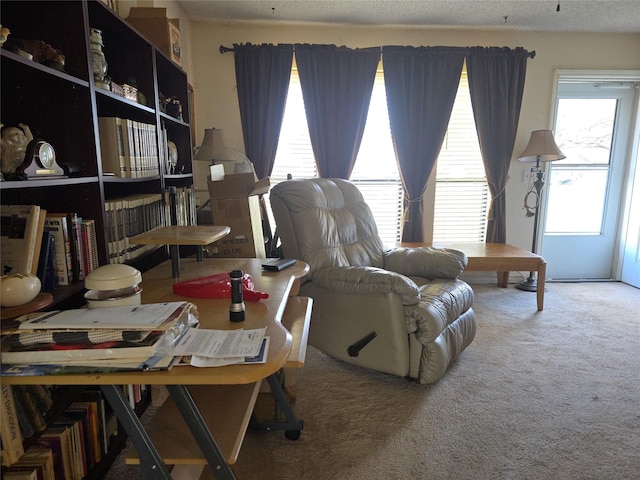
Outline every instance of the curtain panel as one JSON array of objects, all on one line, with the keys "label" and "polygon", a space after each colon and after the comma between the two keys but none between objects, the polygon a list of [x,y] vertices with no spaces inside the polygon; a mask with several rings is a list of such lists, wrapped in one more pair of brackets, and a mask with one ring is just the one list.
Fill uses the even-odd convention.
[{"label": "curtain panel", "polygon": [[377,68],[380,58],[380,48],[353,49],[331,45],[319,45],[295,44],[295,57],[300,79],[311,141],[319,176],[323,178],[339,178],[348,179],[353,168],[362,139]]},{"label": "curtain panel", "polygon": [[471,47],[467,59],[467,66],[470,94],[479,143],[491,196],[490,210],[487,227],[486,242],[506,243],[506,200],[505,191],[518,125],[524,88],[527,60],[531,53],[520,47],[515,49],[494,47]]},{"label": "curtain panel", "polygon": [[428,179],[436,162],[446,133],[464,62],[466,48],[448,47],[402,47],[391,46],[382,48],[383,67],[391,131],[394,147],[405,194],[405,219],[402,229],[402,242],[423,242],[423,196]]},{"label": "curtain panel", "polygon": [[290,80],[293,57],[293,45],[289,44],[274,45],[266,44],[258,45],[246,44],[234,45],[234,50],[237,92],[246,154],[253,164],[259,179],[270,175],[274,165]]}]

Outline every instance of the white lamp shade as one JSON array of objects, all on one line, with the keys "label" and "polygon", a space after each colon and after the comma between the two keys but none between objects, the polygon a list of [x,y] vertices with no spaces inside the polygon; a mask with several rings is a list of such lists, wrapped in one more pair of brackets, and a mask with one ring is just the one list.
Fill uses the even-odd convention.
[{"label": "white lamp shade", "polygon": [[550,130],[538,130],[531,132],[529,143],[518,158],[519,161],[524,162],[546,162],[560,160],[567,158],[560,150],[556,144],[553,134]]},{"label": "white lamp shade", "polygon": [[205,133],[202,144],[197,150],[194,160],[212,162],[216,161],[249,162],[249,160],[243,153],[238,150],[225,146],[221,129],[210,128],[212,129],[205,129]]}]

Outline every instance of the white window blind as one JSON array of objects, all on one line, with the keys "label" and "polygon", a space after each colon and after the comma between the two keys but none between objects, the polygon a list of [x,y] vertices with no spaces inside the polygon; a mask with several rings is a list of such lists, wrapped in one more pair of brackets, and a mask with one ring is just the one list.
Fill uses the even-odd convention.
[{"label": "white window blind", "polygon": [[477,137],[470,97],[466,72],[463,72],[446,135],[439,156],[436,169],[436,183],[433,237],[433,242],[484,242],[489,201],[489,192]]}]

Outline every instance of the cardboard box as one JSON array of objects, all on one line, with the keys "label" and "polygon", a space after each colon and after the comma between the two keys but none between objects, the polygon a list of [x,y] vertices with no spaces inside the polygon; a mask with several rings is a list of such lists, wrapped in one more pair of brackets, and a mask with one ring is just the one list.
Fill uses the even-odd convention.
[{"label": "cardboard box", "polygon": [[214,225],[224,225],[229,226],[231,230],[228,236],[209,246],[205,249],[208,256],[234,258],[248,257],[265,258],[266,256],[261,213],[259,195],[268,192],[270,184],[268,177],[262,180],[256,181],[255,173],[241,173],[239,174],[226,175],[220,180],[208,180],[208,187],[211,203],[211,209]]},{"label": "cardboard box", "polygon": [[270,181],[269,176],[257,181],[254,173],[238,173],[240,174],[224,175],[223,180],[210,180],[210,176],[208,182],[209,195],[211,200],[223,198],[245,197],[258,195],[268,193],[270,186]]},{"label": "cardboard box", "polygon": [[166,15],[166,8],[142,7],[132,7],[126,20],[141,33],[169,58],[177,64],[182,66],[181,48],[181,41],[179,25],[179,19],[168,19]]}]

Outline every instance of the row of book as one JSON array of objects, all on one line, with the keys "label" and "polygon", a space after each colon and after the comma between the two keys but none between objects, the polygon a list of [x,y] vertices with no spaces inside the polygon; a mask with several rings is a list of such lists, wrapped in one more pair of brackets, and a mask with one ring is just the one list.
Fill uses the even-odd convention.
[{"label": "row of book", "polygon": [[141,178],[159,175],[160,161],[159,152],[163,150],[162,155],[164,159],[164,149],[159,149],[158,145],[157,130],[155,125],[117,117],[99,117],[98,121],[103,172],[115,175],[120,178]]},{"label": "row of book", "polygon": [[[52,416],[48,422],[44,422],[44,417],[54,404],[53,396],[54,388],[65,388],[37,385],[2,385],[2,455],[3,477],[28,478],[35,470],[37,479],[52,479],[79,480],[85,477],[92,467],[100,462],[111,447],[111,443],[118,433],[118,424],[117,419],[99,389],[89,388],[83,391],[56,415]],[[129,392],[131,386],[123,386],[125,393]],[[141,393],[143,387],[137,386]]]},{"label": "row of book", "polygon": [[[197,222],[195,217],[196,205],[195,189],[191,187],[174,188],[171,190],[176,193],[175,206],[169,195],[173,194],[166,190],[164,199],[162,194],[140,194],[109,200],[105,202],[107,240],[109,263],[123,263],[131,261],[150,250],[159,247],[155,245],[144,245],[131,243],[130,239],[139,234],[171,224],[182,225],[195,225]],[[171,207],[175,209],[176,218],[172,220]]]},{"label": "row of book", "polygon": [[84,279],[85,275],[98,266],[96,228],[94,219],[84,219],[75,213],[63,213],[49,212],[37,205],[2,205],[0,212],[1,225],[0,246],[2,253],[2,275],[17,273],[37,275],[41,279],[42,291],[51,292],[59,285],[67,285]]}]

